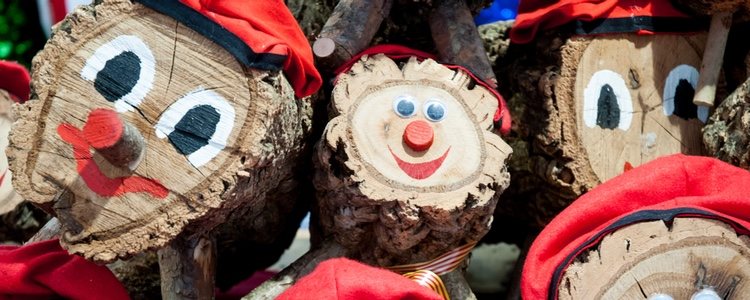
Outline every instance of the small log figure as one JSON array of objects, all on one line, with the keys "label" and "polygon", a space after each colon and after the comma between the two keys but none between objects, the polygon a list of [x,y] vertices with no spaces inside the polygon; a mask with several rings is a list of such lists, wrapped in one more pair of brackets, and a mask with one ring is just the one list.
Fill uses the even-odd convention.
[{"label": "small log figure", "polygon": [[[244,245],[290,243],[293,231],[303,216],[296,212],[297,202],[295,164],[306,147],[304,141],[310,126],[311,108],[305,100],[295,98],[295,91],[280,70],[287,56],[253,51],[244,40],[180,1],[126,0],[104,0],[78,9],[57,26],[52,38],[33,62],[33,99],[16,109],[18,119],[13,130],[9,155],[18,191],[33,203],[53,209],[62,226],[61,242],[67,250],[98,262],[108,262],[166,246],[161,256],[164,284],[164,299],[205,297],[214,293],[214,262],[222,266],[221,251],[235,251],[235,243]],[[259,257],[245,254],[243,260],[230,263],[247,269],[245,277],[253,272]],[[222,227],[243,228],[243,236],[232,236]],[[170,289],[190,280],[205,284]],[[219,248],[219,258],[214,257],[215,244],[227,245]],[[304,35],[299,31],[299,39],[305,43]],[[310,75],[302,71],[295,75]]]},{"label": "small log figure", "polygon": [[[559,214],[539,235],[530,248],[522,274],[522,295],[524,299],[572,300],[577,299],[685,299],[724,300],[745,299],[750,293],[750,213],[750,198],[745,191],[750,180],[749,172],[713,158],[677,154],[660,158],[625,173],[599,186],[580,198]],[[705,298],[694,297],[705,294]]]},{"label": "small log figure", "polygon": [[9,169],[7,157],[3,154],[8,146],[8,137],[13,121],[13,115],[11,107],[14,102],[8,92],[0,89],[0,215],[4,215],[16,209],[23,199],[13,188],[11,181],[12,176]]},{"label": "small log figure", "polygon": [[[512,44],[505,59],[509,63],[498,70],[514,94],[510,101],[519,138],[511,141],[516,154],[510,163],[515,179],[502,201],[497,217],[510,216],[527,220],[532,228],[541,229],[561,210],[583,194],[605,181],[656,158],[675,153],[702,154],[700,131],[709,114],[708,108],[694,105],[692,101],[699,78],[698,73],[706,41],[706,33],[700,22],[685,15],[673,18],[673,25],[688,33],[675,34],[667,28],[654,27],[634,29],[628,26],[638,26],[665,16],[657,15],[634,15],[647,13],[643,6],[661,7],[660,11],[675,11],[666,0],[634,1],[584,1],[579,4],[570,4],[578,1],[562,1],[568,5],[612,5],[612,15],[603,15],[592,21],[569,19],[576,26],[576,36],[566,28],[541,28],[549,18],[554,19],[556,10],[552,9],[540,20],[523,20],[530,17],[519,13],[519,20],[511,33],[512,40],[518,43],[531,41],[530,30],[539,30],[538,36],[531,45]],[[624,31],[651,30],[656,34],[612,33],[612,29]],[[540,6],[557,5],[552,2],[536,1]]]},{"label": "small log figure", "polygon": [[558,289],[558,300],[587,299],[643,299],[657,294],[668,295],[675,299],[690,299],[693,294],[705,288],[712,288],[722,298],[705,298],[727,300],[742,299],[750,294],[750,258],[747,254],[750,249],[750,237],[737,234],[731,226],[720,221],[696,218],[676,218],[669,226],[662,221],[656,221],[634,224],[623,228],[605,237],[597,248],[581,254],[576,261],[566,269]]},{"label": "small log figure", "polygon": [[[247,299],[272,299],[290,283],[312,270],[318,262],[330,257],[345,256],[378,266],[391,267],[397,271],[410,269],[402,265],[427,262],[453,250],[464,253],[488,231],[497,197],[510,182],[505,163],[512,149],[493,131],[493,115],[498,106],[498,99],[484,87],[474,84],[468,74],[463,71],[450,69],[430,59],[420,61],[413,56],[401,66],[383,54],[362,57],[349,71],[340,75],[334,88],[332,106],[335,117],[328,123],[323,138],[316,147],[314,184],[317,190],[317,205],[314,211],[322,230],[321,245],[304,256],[275,278],[249,295]],[[472,299],[473,295],[459,269],[448,268],[442,278],[451,297],[457,299]]]}]

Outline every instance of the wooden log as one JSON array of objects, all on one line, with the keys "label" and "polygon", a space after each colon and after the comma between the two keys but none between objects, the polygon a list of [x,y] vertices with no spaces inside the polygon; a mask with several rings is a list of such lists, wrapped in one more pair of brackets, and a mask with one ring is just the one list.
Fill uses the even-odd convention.
[{"label": "wooden log", "polygon": [[329,122],[323,138],[316,147],[314,184],[317,190],[317,207],[324,236],[332,237],[347,250],[348,256],[376,266],[394,266],[428,261],[468,243],[475,243],[488,231],[490,218],[497,196],[508,184],[505,162],[511,150],[500,137],[489,131],[492,127],[492,117],[497,107],[497,99],[484,88],[469,89],[472,80],[466,73],[449,69],[431,60],[419,61],[413,58],[401,67],[383,54],[364,59],[353,66],[352,70],[339,77],[333,92],[333,110],[336,117]]},{"label": "wooden log", "polygon": [[374,0],[370,1],[350,0],[340,0],[322,29],[313,45],[313,51],[318,58],[319,67],[327,71],[331,71],[348,61],[355,55],[364,50],[369,46],[372,39],[378,30],[383,19],[389,14],[392,4],[392,0]]},{"label": "wooden log", "polygon": [[655,221],[633,224],[618,230],[604,238],[598,246],[581,254],[575,262],[567,267],[557,289],[558,299],[642,299],[657,294],[669,295],[674,299],[690,299],[691,295],[705,288],[713,288],[724,300],[743,299],[750,293],[750,284],[747,279],[750,275],[750,258],[747,254],[750,249],[750,237],[736,234],[730,225],[716,220],[693,218],[676,218],[670,226],[661,221]]},{"label": "wooden log", "polygon": [[216,243],[213,237],[204,234],[198,237],[179,237],[163,248],[158,251],[159,262],[161,275],[161,283],[162,297],[169,300],[178,299],[213,299],[215,291],[214,279],[216,254]]},{"label": "wooden log", "polygon": [[430,28],[441,62],[464,66],[475,75],[495,88],[497,87],[497,80],[490,64],[489,59],[466,1],[440,0],[435,0],[429,19]]},{"label": "wooden log", "polygon": [[509,105],[514,118],[516,137],[509,139],[515,154],[510,163],[515,178],[498,207],[496,218],[511,217],[525,219],[531,228],[541,228],[570,203],[598,184],[657,157],[675,153],[702,154],[700,131],[709,110],[694,106],[692,99],[706,37],[705,33],[686,35],[651,35],[619,34],[596,37],[570,37],[557,32],[546,32],[532,45],[512,45],[505,60],[510,62],[498,68],[510,90]]},{"label": "wooden log", "polygon": [[700,72],[700,78],[693,102],[694,104],[709,107],[713,107],[721,68],[730,28],[732,23],[732,12],[725,11],[713,15],[712,18],[708,37]]},{"label": "wooden log", "polygon": [[750,132],[750,79],[749,79],[730,95],[718,106],[703,130],[703,141],[707,150],[708,154],[728,163],[750,170],[750,139],[747,134]]},{"label": "wooden log", "polygon": [[[15,110],[19,117],[12,134],[9,155],[19,193],[38,205],[53,208],[63,227],[61,243],[69,251],[98,262],[109,262],[168,245],[181,232],[187,240],[223,225],[248,228],[242,238],[224,241],[228,244],[273,244],[279,255],[291,240],[289,227],[299,223],[302,217],[296,210],[297,194],[287,192],[296,189],[300,178],[295,167],[306,150],[306,137],[310,131],[312,108],[304,99],[295,99],[293,90],[281,72],[262,71],[245,67],[225,49],[170,17],[128,0],[104,0],[77,10],[58,26],[54,36],[35,59],[32,76],[33,98]],[[99,109],[117,111],[121,120],[132,125],[143,135],[146,145],[141,163],[133,171],[115,166],[86,139],[86,126],[93,112]],[[270,265],[274,261],[262,262],[265,256],[247,256],[244,277],[255,271],[250,266]]]}]

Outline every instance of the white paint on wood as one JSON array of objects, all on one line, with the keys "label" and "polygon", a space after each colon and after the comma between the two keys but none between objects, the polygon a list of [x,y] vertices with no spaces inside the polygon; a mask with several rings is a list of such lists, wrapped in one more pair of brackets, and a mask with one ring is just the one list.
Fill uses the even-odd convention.
[{"label": "white paint on wood", "polygon": [[722,299],[713,289],[709,288],[705,288],[700,291],[696,292],[695,294],[691,296],[691,300],[722,300]]},{"label": "white paint on wood", "polygon": [[[695,90],[699,79],[699,72],[695,67],[685,64],[683,64],[676,67],[670,71],[665,82],[663,93],[663,111],[666,116],[670,116],[674,113],[675,107],[675,97],[677,88],[681,80],[687,80]],[[698,112],[701,112],[700,106]],[[707,107],[706,109],[706,117],[707,115]]]},{"label": "white paint on wood", "polygon": [[629,90],[626,85],[622,76],[614,71],[604,69],[600,70],[593,74],[587,86],[584,91],[584,104],[583,117],[586,127],[593,128],[597,126],[598,101],[600,96],[602,87],[607,84],[611,86],[615,94],[620,111],[620,119],[618,128],[624,131],[628,130],[632,122],[633,114],[633,106]]},{"label": "white paint on wood", "polygon": [[140,60],[140,71],[139,78],[135,85],[129,93],[116,100],[114,106],[118,112],[133,111],[143,100],[152,88],[155,75],[155,59],[152,52],[148,46],[138,37],[130,35],[122,35],[101,46],[87,59],[86,63],[81,72],[81,76],[85,79],[92,82],[97,78],[97,74],[104,68],[107,62],[121,53],[129,51],[137,55]]},{"label": "white paint on wood", "polygon": [[219,113],[220,117],[219,121],[216,126],[216,130],[210,139],[208,144],[187,156],[192,166],[199,167],[207,163],[221,152],[226,147],[227,141],[234,126],[235,112],[234,108],[220,95],[210,90],[198,89],[175,101],[161,116],[155,127],[157,137],[164,139],[175,130],[176,125],[186,114],[192,108],[202,105],[208,105],[214,108]]}]

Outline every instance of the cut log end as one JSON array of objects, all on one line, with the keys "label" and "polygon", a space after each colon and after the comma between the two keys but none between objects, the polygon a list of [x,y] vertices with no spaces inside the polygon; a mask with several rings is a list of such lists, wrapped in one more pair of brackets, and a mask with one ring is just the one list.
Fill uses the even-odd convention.
[{"label": "cut log end", "polygon": [[635,299],[657,294],[669,295],[675,299],[688,299],[694,294],[705,288],[711,288],[727,299],[739,299],[744,295],[750,294],[750,258],[746,255],[750,249],[750,238],[746,236],[738,236],[730,226],[717,220],[693,218],[676,218],[670,227],[661,221],[634,224],[619,230],[604,238],[597,248],[579,256],[575,263],[567,267],[558,287],[559,299]]},{"label": "cut log end", "polygon": [[313,51],[316,56],[322,58],[328,57],[328,56],[332,55],[336,48],[336,45],[332,38],[322,37],[316,40],[313,45]]}]

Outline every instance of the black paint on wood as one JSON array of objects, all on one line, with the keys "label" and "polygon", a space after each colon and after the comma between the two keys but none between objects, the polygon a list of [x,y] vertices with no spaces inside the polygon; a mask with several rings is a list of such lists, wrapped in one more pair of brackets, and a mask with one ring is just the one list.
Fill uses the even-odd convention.
[{"label": "black paint on wood", "polygon": [[188,155],[207,145],[209,141],[216,131],[220,116],[219,112],[213,107],[209,105],[199,105],[189,110],[175,126],[175,130],[169,135],[169,140],[181,154]]},{"label": "black paint on wood", "polygon": [[596,122],[601,128],[610,129],[614,129],[618,127],[620,120],[620,109],[618,104],[616,95],[614,93],[613,88],[609,84],[605,84],[601,89],[600,95],[598,101],[597,121]]},{"label": "black paint on wood", "polygon": [[141,60],[136,54],[130,51],[125,51],[114,57],[106,62],[104,68],[98,72],[94,84],[97,91],[108,101],[113,102],[130,93],[140,77],[141,65]]},{"label": "black paint on wood", "polygon": [[685,120],[693,118],[697,118],[697,106],[693,102],[695,91],[692,85],[688,81],[684,79],[680,79],[675,91],[674,102],[675,109],[673,114]]}]

